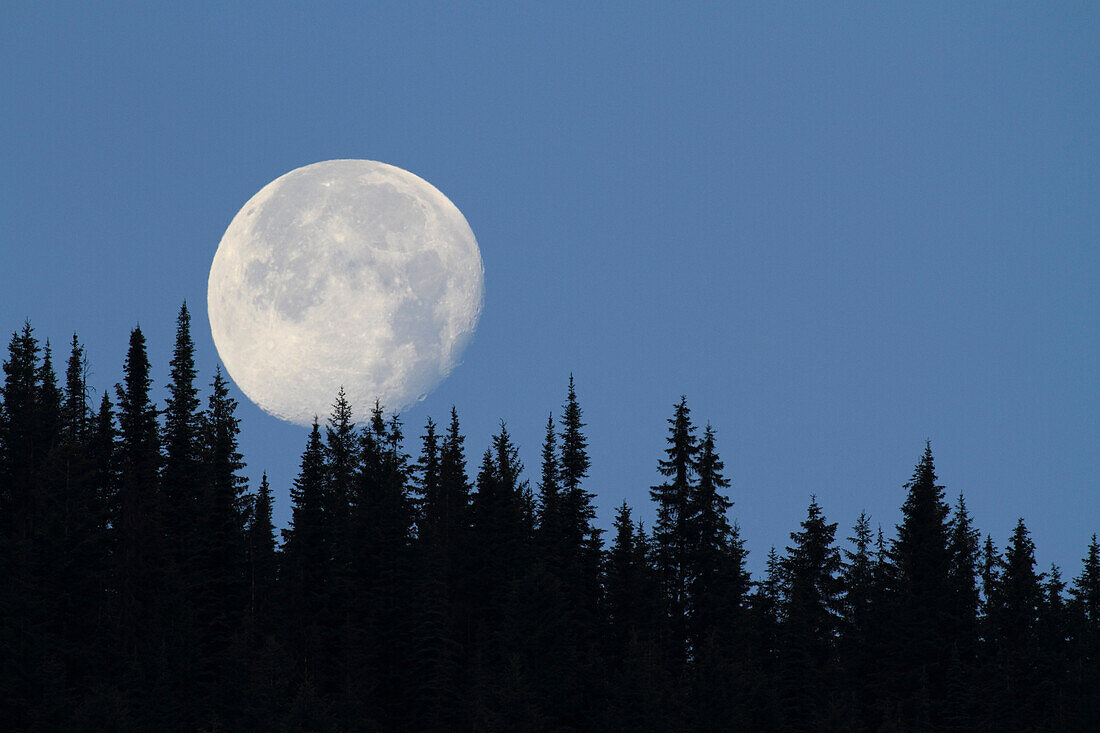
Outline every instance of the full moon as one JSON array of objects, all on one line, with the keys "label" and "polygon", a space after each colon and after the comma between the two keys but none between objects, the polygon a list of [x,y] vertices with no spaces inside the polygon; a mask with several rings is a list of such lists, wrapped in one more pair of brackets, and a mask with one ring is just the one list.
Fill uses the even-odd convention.
[{"label": "full moon", "polygon": [[483,301],[483,266],[478,244],[464,216],[447,197],[426,181],[400,168],[368,160],[331,160],[296,169],[267,184],[246,203],[229,224],[214,257],[208,281],[208,311],[214,343],[228,373],[250,400],[275,417],[305,426],[328,415],[341,386],[357,418],[362,418],[378,398],[387,410],[401,410],[422,399],[453,370],[476,327]]}]

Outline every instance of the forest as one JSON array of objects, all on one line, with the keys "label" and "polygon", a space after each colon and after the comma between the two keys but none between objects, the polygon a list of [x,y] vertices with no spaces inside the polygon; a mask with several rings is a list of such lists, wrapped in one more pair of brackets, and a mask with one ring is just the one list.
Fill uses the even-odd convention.
[{"label": "forest", "polygon": [[291,491],[292,521],[277,532],[268,480],[249,488],[238,444],[240,422],[223,373],[199,380],[186,305],[179,312],[164,405],[154,404],[145,338],[137,327],[131,333],[121,382],[92,403],[84,348],[75,334],[62,374],[28,322],[11,337],[5,360],[0,415],[0,707],[4,730],[293,731],[1092,731],[1100,717],[1100,548],[1094,533],[1078,569],[1037,568],[1034,543],[1022,518],[1002,548],[975,526],[963,498],[938,485],[931,445],[917,458],[897,526],[884,530],[865,514],[838,528],[811,496],[803,522],[769,551],[763,577],[751,577],[732,506],[730,470],[723,463],[713,429],[695,425],[686,398],[669,407],[666,451],[654,457],[656,523],[644,528],[624,503],[606,532],[597,526],[583,413],[571,376],[560,412],[547,420],[540,465],[528,471],[503,423],[483,456],[469,456],[457,411],[442,425],[428,420],[417,436],[377,403],[366,425],[357,425],[341,390],[328,416],[310,430]]}]

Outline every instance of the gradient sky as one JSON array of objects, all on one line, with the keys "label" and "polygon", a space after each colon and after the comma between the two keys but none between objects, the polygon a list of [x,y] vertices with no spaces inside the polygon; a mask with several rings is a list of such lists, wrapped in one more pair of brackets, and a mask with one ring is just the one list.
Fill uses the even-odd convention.
[{"label": "gradient sky", "polygon": [[[217,361],[206,315],[206,282],[216,245],[233,215],[260,187],[293,168],[331,158],[367,158],[403,167],[433,183],[463,211],[479,241],[486,269],[485,313],[463,363],[439,389],[405,415],[412,451],[428,415],[440,422],[454,403],[464,424],[472,468],[500,419],[506,420],[534,479],[545,416],[561,405],[570,371],[575,375],[591,443],[592,479],[602,526],[625,497],[649,524],[655,514],[648,497],[673,405],[683,392],[700,423],[713,422],[754,573],[770,545],[785,546],[814,493],[843,538],[862,508],[892,533],[912,468],[929,438],[950,499],[963,490],[978,526],[1002,547],[1018,516],[1026,517],[1043,567],[1054,561],[1076,576],[1090,533],[1100,530],[1100,253],[1100,6],[1094,3],[744,4],[388,3],[22,3],[0,4],[0,328],[15,332],[26,318],[63,353],[74,329],[88,346],[97,393],[120,379],[129,330],[139,322],[148,338],[158,398],[163,396],[179,302],[191,303],[202,384],[208,385]],[[306,431],[263,414],[239,392],[242,446],[254,486],[265,468],[276,492],[276,521],[283,525]]]}]

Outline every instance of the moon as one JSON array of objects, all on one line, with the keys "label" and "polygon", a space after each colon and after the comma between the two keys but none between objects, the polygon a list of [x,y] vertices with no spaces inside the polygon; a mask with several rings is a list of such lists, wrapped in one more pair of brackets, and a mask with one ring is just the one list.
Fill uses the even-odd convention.
[{"label": "moon", "polygon": [[264,186],[237,213],[220,241],[209,274],[207,302],[213,340],[227,372],[248,398],[265,411],[281,419],[304,426],[329,414],[338,390],[342,387],[357,419],[363,419],[377,398],[387,410],[399,411],[422,399],[452,371],[476,328],[483,302],[484,272],[479,246],[465,217],[447,197],[426,181],[393,165],[367,160],[330,160],[295,169]]}]

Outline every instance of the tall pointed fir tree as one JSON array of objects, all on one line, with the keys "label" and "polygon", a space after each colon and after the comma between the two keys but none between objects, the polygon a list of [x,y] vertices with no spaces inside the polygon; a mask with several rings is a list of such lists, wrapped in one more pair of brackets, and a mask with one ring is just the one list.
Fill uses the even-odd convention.
[{"label": "tall pointed fir tree", "polygon": [[827,522],[814,496],[800,530],[790,535],[793,542],[781,563],[786,588],[780,637],[782,688],[787,708],[786,728],[800,730],[828,724],[834,682],[835,658],[835,637],[840,620],[842,586],[840,577],[841,565],[840,553],[834,542],[836,524]]},{"label": "tall pointed fir tree", "polygon": [[590,464],[587,448],[587,440],[583,431],[582,412],[576,394],[573,376],[570,376],[566,400],[561,418],[560,449],[558,465],[564,532],[567,544],[566,552],[571,556],[575,574],[569,583],[575,583],[579,602],[593,613],[598,599],[599,563],[601,544],[600,531],[592,525],[595,518],[594,495],[583,486],[583,480],[587,477]]},{"label": "tall pointed fir tree", "polygon": [[123,652],[133,658],[139,654],[141,645],[151,643],[156,630],[155,602],[161,590],[164,557],[161,496],[159,482],[160,453],[156,409],[150,399],[151,377],[144,336],[138,327],[131,332],[124,368],[124,381],[117,386],[119,438],[118,457],[118,490],[113,502],[112,526],[115,540],[115,592],[118,604],[116,622]]},{"label": "tall pointed fir tree", "polygon": [[275,531],[272,518],[273,500],[266,472],[264,472],[257,493],[251,498],[247,529],[249,604],[249,626],[258,637],[262,638],[274,628],[275,596],[278,568],[278,562],[275,539]]},{"label": "tall pointed fir tree", "polygon": [[315,419],[301,458],[299,472],[290,491],[292,514],[288,527],[283,530],[283,550],[281,554],[280,583],[284,596],[285,631],[299,687],[311,686],[324,669],[324,660],[321,656],[322,625],[329,569],[329,540],[325,515],[325,471],[323,449],[319,424]]},{"label": "tall pointed fir tree", "polygon": [[39,541],[44,529],[42,519],[48,502],[42,491],[43,476],[51,447],[46,406],[49,400],[43,382],[45,360],[39,364],[40,347],[27,321],[21,332],[12,335],[3,369],[5,376],[0,407],[0,568],[0,643],[5,652],[5,662],[0,667],[0,695],[4,700],[28,702],[25,706],[16,706],[8,721],[9,726],[20,728],[42,727],[48,725],[38,714],[46,704],[57,704],[42,692],[49,683],[64,685],[64,680],[52,680],[45,670],[47,649],[52,646],[47,624],[50,613],[48,584],[44,583],[45,561]]},{"label": "tall pointed fir tree", "polygon": [[1100,543],[1093,534],[1082,562],[1083,566],[1080,574],[1074,578],[1070,594],[1070,622],[1074,649],[1070,680],[1070,698],[1075,701],[1070,712],[1070,718],[1080,730],[1085,730],[1090,722],[1100,718]]},{"label": "tall pointed fir tree", "polygon": [[538,488],[538,533],[540,548],[543,554],[550,557],[561,557],[565,544],[564,511],[561,494],[559,458],[557,452],[557,440],[552,412],[548,417],[541,453],[541,467]]},{"label": "tall pointed fir tree", "polygon": [[873,636],[873,619],[875,595],[875,559],[873,553],[873,536],[869,516],[862,510],[853,529],[853,535],[847,538],[852,548],[843,550],[844,560],[841,571],[843,592],[841,633],[838,642],[839,659],[849,683],[846,691],[849,696],[857,714],[869,715],[864,709],[866,702],[863,697],[867,687],[877,672],[877,659],[871,643]]},{"label": "tall pointed fir tree", "polygon": [[414,467],[415,485],[418,496],[415,582],[417,587],[414,613],[417,619],[415,660],[418,672],[414,694],[418,701],[415,715],[422,728],[437,730],[455,729],[468,724],[463,668],[466,626],[462,615],[464,550],[459,541],[464,534],[462,523],[456,524],[456,513],[444,499],[442,484],[441,442],[434,421],[428,418],[421,440],[421,453]]},{"label": "tall pointed fir tree", "polygon": [[689,648],[699,649],[716,633],[726,637],[726,643],[731,643],[748,583],[748,576],[744,566],[744,551],[727,517],[733,503],[726,494],[731,482],[724,476],[724,463],[718,455],[713,427],[707,424],[700,444],[695,469],[698,478],[688,498],[689,536],[686,579],[688,620],[687,627]]},{"label": "tall pointed fir tree", "polygon": [[948,622],[949,638],[957,650],[960,663],[969,664],[973,662],[976,654],[977,634],[977,618],[979,603],[979,590],[977,582],[980,558],[980,533],[974,527],[963,496],[960,492],[950,525],[948,577],[951,591]]},{"label": "tall pointed fir tree", "polygon": [[667,630],[665,634],[665,650],[670,668],[674,670],[682,668],[688,657],[687,613],[692,511],[691,497],[694,490],[694,475],[698,447],[685,396],[675,407],[673,417],[668,420],[670,428],[665,458],[658,462],[658,472],[668,480],[650,490],[651,497],[657,504],[657,519],[654,529],[657,565],[662,581],[666,603]]},{"label": "tall pointed fir tree", "polygon": [[330,551],[334,564],[334,582],[339,588],[333,588],[335,609],[346,603],[350,569],[350,550],[348,546],[348,524],[350,516],[351,497],[354,491],[355,476],[359,463],[359,438],[352,416],[352,410],[342,385],[338,391],[325,431],[326,499],[326,509],[325,514],[330,525],[329,532],[332,544]]},{"label": "tall pointed fir tree", "polygon": [[410,679],[411,627],[414,621],[405,612],[410,599],[412,561],[410,543],[413,526],[413,506],[408,492],[409,466],[402,445],[403,436],[400,422],[396,415],[386,422],[380,405],[376,402],[369,425],[362,433],[360,466],[351,500],[350,543],[355,593],[352,603],[354,618],[362,636],[357,646],[363,653],[348,661],[361,672],[340,682],[348,716],[365,716],[383,729],[393,728],[400,719],[413,683]]},{"label": "tall pointed fir tree", "polygon": [[2,409],[0,416],[0,447],[3,451],[0,464],[0,518],[12,551],[28,538],[33,526],[34,488],[42,464],[49,446],[42,441],[40,372],[38,367],[40,348],[28,320],[20,332],[13,334],[9,343],[7,360],[3,363],[4,379]]},{"label": "tall pointed fir tree", "polygon": [[50,454],[46,474],[45,497],[49,503],[43,535],[44,555],[51,581],[49,588],[55,611],[54,627],[60,642],[68,686],[79,689],[91,683],[100,667],[106,640],[101,632],[107,597],[103,581],[107,573],[108,550],[105,505],[97,488],[86,383],[87,365],[83,347],[74,333],[65,374],[65,383],[61,402],[58,445]]},{"label": "tall pointed fir tree", "polygon": [[509,626],[509,603],[518,581],[526,571],[530,540],[524,518],[523,495],[527,484],[519,477],[523,467],[503,421],[499,431],[493,438],[491,447],[485,451],[476,481],[477,490],[471,500],[472,534],[474,553],[473,576],[476,580],[473,591],[478,600],[474,614],[475,640],[481,654],[476,674],[481,685],[494,686],[503,676],[508,659],[507,650],[513,631]]},{"label": "tall pointed fir tree", "polygon": [[949,546],[949,509],[943,498],[943,487],[938,485],[930,444],[926,444],[925,451],[915,468],[913,476],[907,486],[907,496],[902,508],[902,520],[892,547],[892,559],[897,571],[897,584],[893,619],[895,645],[890,658],[898,662],[897,669],[887,673],[893,677],[896,692],[902,702],[902,717],[912,722],[919,716],[922,696],[926,696],[933,706],[943,697],[942,682],[949,659],[952,630],[953,591],[949,576],[951,561]]},{"label": "tall pointed fir tree", "polygon": [[1045,709],[1048,700],[1039,694],[1037,658],[1037,623],[1042,601],[1041,574],[1035,571],[1034,545],[1023,519],[1019,519],[1006,548],[1003,572],[993,594],[991,613],[996,671],[994,686],[989,697],[991,718],[1001,728],[1018,726],[1022,729],[1031,729],[1046,718]]},{"label": "tall pointed fir tree", "polygon": [[165,529],[169,545],[167,549],[174,576],[183,586],[175,590],[174,604],[181,606],[189,602],[188,591],[201,579],[201,572],[194,563],[194,554],[199,531],[200,501],[203,490],[200,404],[195,381],[197,375],[194,358],[194,344],[190,334],[190,314],[184,301],[178,314],[174,348],[171,362],[162,439],[164,458],[161,477],[165,499]]},{"label": "tall pointed fir tree", "polygon": [[605,639],[605,653],[611,678],[608,723],[629,730],[666,727],[664,694],[657,644],[663,609],[657,577],[651,564],[648,539],[641,525],[633,522],[631,509],[625,501],[617,509],[613,523],[614,535],[605,559],[604,581],[607,628]]}]

